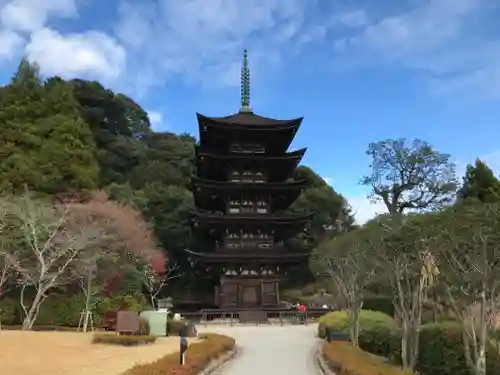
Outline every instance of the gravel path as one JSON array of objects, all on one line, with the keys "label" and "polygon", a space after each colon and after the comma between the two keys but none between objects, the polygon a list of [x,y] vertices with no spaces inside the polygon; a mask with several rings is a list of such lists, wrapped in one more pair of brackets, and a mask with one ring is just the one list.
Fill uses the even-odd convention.
[{"label": "gravel path", "polygon": [[316,375],[320,374],[314,359],[314,351],[317,340],[315,336],[316,328],[315,324],[307,326],[271,326],[215,327],[200,328],[200,332],[215,332],[230,336],[236,339],[237,345],[241,348],[241,352],[237,357],[226,364],[217,374],[222,375]]}]

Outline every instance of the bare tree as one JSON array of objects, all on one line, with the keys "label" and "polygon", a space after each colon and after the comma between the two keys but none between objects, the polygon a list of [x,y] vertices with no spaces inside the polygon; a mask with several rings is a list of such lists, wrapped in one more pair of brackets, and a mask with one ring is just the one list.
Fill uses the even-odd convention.
[{"label": "bare tree", "polygon": [[401,213],[410,210],[422,210],[440,208],[454,200],[454,194],[457,188],[457,183],[454,164],[449,161],[450,155],[440,153],[431,147],[427,142],[415,139],[410,146],[405,139],[390,139],[370,144],[367,153],[372,159],[371,174],[363,177],[361,181],[363,185],[371,186],[372,190],[369,196],[373,201],[383,201],[390,214]]},{"label": "bare tree", "polygon": [[[19,276],[18,281],[21,287],[20,298],[20,304],[24,314],[23,329],[31,329],[38,314],[40,307],[51,289],[65,285],[74,280],[73,275],[69,271],[72,264],[81,254],[85,249],[96,244],[103,234],[102,229],[98,226],[82,226],[75,222],[71,224],[68,212],[68,207],[58,207],[51,204],[33,199],[30,193],[25,193],[22,197],[9,199],[3,203],[12,219],[11,230],[22,248],[16,270]],[[35,295],[28,305],[24,294],[28,288],[34,289]]]},{"label": "bare tree", "polygon": [[159,267],[155,268],[152,264],[139,262],[137,264],[137,270],[140,276],[143,285],[148,292],[151,305],[154,309],[157,305],[157,297],[168,284],[172,280],[181,277],[180,268],[177,262],[170,266],[164,271],[158,271]]},{"label": "bare tree", "polygon": [[429,289],[431,274],[435,273],[432,251],[429,246],[432,235],[429,224],[431,217],[426,215],[405,217],[382,217],[369,223],[364,227],[370,230],[372,234],[369,241],[372,252],[372,260],[392,291],[392,295],[396,314],[402,324],[401,361],[404,369],[414,370],[418,356],[419,340],[419,332],[422,319],[423,304],[428,287]]},{"label": "bare tree", "polygon": [[[3,204],[12,220],[9,228],[10,236],[14,238],[20,249],[16,270],[21,288],[21,306],[25,315],[22,328],[29,329],[34,325],[40,307],[51,289],[63,286],[78,280],[85,281],[86,309],[90,307],[90,290],[94,280],[93,269],[104,258],[130,252],[135,254],[137,258],[147,262],[163,256],[163,252],[157,247],[152,235],[139,213],[131,208],[108,200],[104,194],[97,193],[87,202],[55,204],[34,199],[27,192],[23,197],[6,199]],[[26,301],[25,294],[28,288],[35,290],[35,296],[29,305]]]},{"label": "bare tree", "polygon": [[439,261],[442,281],[445,286],[449,302],[456,317],[463,323],[464,331],[463,340],[466,360],[472,372],[476,375],[486,375],[486,351],[489,338],[489,331],[488,326],[499,311],[498,301],[500,301],[500,233],[498,229],[500,225],[500,203],[491,204],[463,204],[457,205],[441,213],[441,227]]},{"label": "bare tree", "polygon": [[333,239],[322,244],[317,251],[317,262],[319,263],[317,267],[323,275],[327,276],[332,280],[333,288],[344,301],[348,316],[350,339],[354,346],[358,346],[359,328],[359,315],[362,308],[368,285],[371,283],[375,275],[375,269],[369,264],[365,244],[363,241],[363,230],[360,229],[345,233]]}]

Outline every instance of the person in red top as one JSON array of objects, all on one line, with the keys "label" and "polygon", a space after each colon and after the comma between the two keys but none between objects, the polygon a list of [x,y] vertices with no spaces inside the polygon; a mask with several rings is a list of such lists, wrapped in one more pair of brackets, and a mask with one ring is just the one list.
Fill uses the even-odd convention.
[{"label": "person in red top", "polygon": [[297,307],[297,310],[304,313],[307,311],[307,307],[303,304],[299,304]]},{"label": "person in red top", "polygon": [[301,322],[305,323],[306,321],[306,316],[307,308],[305,304],[299,303],[296,308],[297,310],[300,314],[299,318]]}]

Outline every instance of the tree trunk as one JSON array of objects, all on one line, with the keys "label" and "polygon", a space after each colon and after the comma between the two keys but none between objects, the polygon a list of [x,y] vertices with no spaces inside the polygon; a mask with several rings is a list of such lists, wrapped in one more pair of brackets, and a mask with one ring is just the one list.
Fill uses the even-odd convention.
[{"label": "tree trunk", "polygon": [[403,321],[403,329],[401,341],[401,354],[402,366],[405,371],[409,368],[408,357],[408,330],[407,323]]},{"label": "tree trunk", "polygon": [[480,312],[479,343],[478,351],[476,359],[475,370],[476,375],[486,375],[486,354],[487,334],[487,330],[486,307],[487,303],[486,296],[486,292],[483,290],[481,293]]},{"label": "tree trunk", "polygon": [[350,307],[348,311],[349,325],[349,332],[351,344],[355,346],[359,346],[359,316],[362,304],[357,303],[353,306]]},{"label": "tree trunk", "polygon": [[45,299],[43,291],[38,290],[37,288],[37,292],[33,301],[29,309],[24,308],[24,292],[21,296],[22,301],[21,301],[23,309],[25,313],[25,316],[23,320],[22,327],[23,330],[28,330],[32,329],[38,315],[40,306]]},{"label": "tree trunk", "polygon": [[90,313],[89,308],[91,303],[92,295],[92,273],[89,271],[87,275],[87,283],[86,287],[84,291],[85,295],[85,307],[83,312],[84,316],[82,331],[87,333],[89,320]]}]

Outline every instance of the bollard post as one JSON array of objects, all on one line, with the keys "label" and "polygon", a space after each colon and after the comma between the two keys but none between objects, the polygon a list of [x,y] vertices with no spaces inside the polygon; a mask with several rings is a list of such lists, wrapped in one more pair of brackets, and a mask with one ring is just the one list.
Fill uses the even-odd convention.
[{"label": "bollard post", "polygon": [[180,338],[180,356],[179,360],[181,365],[184,365],[185,363],[185,353],[187,350],[188,346],[188,342],[187,337],[181,335]]}]

